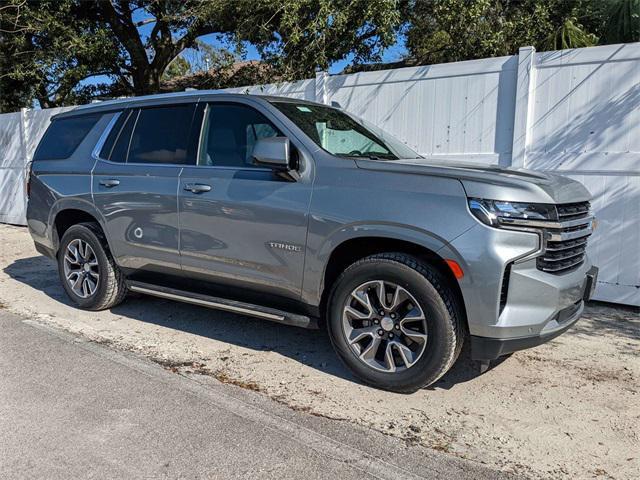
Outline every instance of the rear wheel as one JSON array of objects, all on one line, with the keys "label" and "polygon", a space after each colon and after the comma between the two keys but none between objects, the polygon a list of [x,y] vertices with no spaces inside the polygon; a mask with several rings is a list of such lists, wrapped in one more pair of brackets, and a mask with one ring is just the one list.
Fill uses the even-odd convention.
[{"label": "rear wheel", "polygon": [[83,308],[91,310],[101,310],[110,308],[122,302],[127,292],[124,276],[111,256],[105,237],[98,225],[94,223],[82,223],[70,227],[63,235],[57,255],[59,276],[66,292],[73,302]]},{"label": "rear wheel", "polygon": [[348,267],[336,282],[329,300],[327,325],[334,348],[347,367],[364,382],[383,389],[405,393],[409,393],[433,383],[448,371],[458,356],[463,340],[461,315],[454,295],[444,278],[436,268],[409,255],[398,253],[385,253],[364,258]]}]

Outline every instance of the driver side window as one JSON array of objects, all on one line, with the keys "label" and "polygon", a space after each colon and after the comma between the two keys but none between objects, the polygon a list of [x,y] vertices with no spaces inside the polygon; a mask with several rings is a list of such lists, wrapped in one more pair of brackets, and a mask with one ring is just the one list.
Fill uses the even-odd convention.
[{"label": "driver side window", "polygon": [[283,134],[263,115],[252,107],[240,104],[209,104],[206,109],[203,130],[203,137],[198,158],[198,165],[205,166],[217,166],[243,168],[257,168],[252,156],[253,148],[258,139],[279,136]]}]

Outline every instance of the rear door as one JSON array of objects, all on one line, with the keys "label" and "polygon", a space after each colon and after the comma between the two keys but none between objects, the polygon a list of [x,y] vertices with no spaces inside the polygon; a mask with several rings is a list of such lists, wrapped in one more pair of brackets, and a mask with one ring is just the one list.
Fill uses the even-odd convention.
[{"label": "rear door", "polygon": [[111,249],[120,267],[138,270],[179,274],[180,270],[177,200],[176,194],[181,170],[195,156],[189,150],[190,129],[195,109],[194,102],[132,109],[124,111],[103,146],[94,168],[92,181],[94,202],[104,219]]},{"label": "rear door", "polygon": [[[301,291],[312,177],[310,161],[306,159],[306,172],[295,179],[280,175],[272,169],[253,164],[252,148],[258,138],[287,135],[285,131],[270,114],[266,108],[239,102],[211,102],[206,105],[197,165],[183,168],[180,180],[179,196],[181,257],[183,270],[187,276],[199,278],[213,283],[277,295],[281,297],[297,298]],[[296,151],[295,139],[290,136],[292,151]]]}]

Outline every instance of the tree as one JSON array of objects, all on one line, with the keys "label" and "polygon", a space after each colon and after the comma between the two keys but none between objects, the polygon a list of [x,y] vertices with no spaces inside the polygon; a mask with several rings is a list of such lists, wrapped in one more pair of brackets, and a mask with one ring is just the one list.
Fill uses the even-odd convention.
[{"label": "tree", "polygon": [[25,88],[25,84],[20,79],[11,77],[6,73],[12,69],[13,65],[12,59],[14,58],[19,45],[15,42],[11,42],[7,32],[21,28],[18,22],[19,18],[19,14],[14,5],[8,4],[0,7],[0,112],[11,111],[28,105],[32,94],[31,88]]},{"label": "tree", "polygon": [[[263,59],[278,70],[281,77],[291,79],[309,77],[319,70],[327,70],[333,62],[351,56],[354,62],[376,61],[380,59],[382,51],[394,43],[396,30],[400,25],[401,19],[396,0],[288,0],[278,3],[271,0],[239,0],[233,3],[236,10],[234,14],[237,18],[247,18],[238,24],[236,32],[238,40],[246,40],[256,45]],[[254,13],[249,17],[242,14],[249,9]]]},{"label": "tree", "polygon": [[[160,91],[162,77],[173,60],[186,49],[196,47],[198,37],[214,33],[225,39],[241,53],[247,41],[254,43],[268,64],[279,69],[282,77],[290,79],[313,74],[316,68],[326,68],[333,62],[351,55],[358,59],[377,59],[384,48],[392,43],[399,17],[394,0],[283,0],[279,3],[268,0],[100,0],[6,0],[13,8],[6,15],[7,32],[0,46],[4,60],[1,75],[7,81],[22,82],[25,95],[35,97],[43,107],[70,104],[97,95],[143,95]],[[105,79],[109,82],[87,84],[85,80],[92,77]]]},{"label": "tree", "polygon": [[81,5],[71,0],[44,0],[37,3],[29,3],[24,0],[7,0],[0,9],[0,29],[2,33],[0,40],[0,88],[3,111],[31,105],[33,98],[37,99],[42,107],[54,106],[67,102],[84,101],[99,89],[99,85],[79,85],[83,80],[92,76],[115,73],[118,49],[104,25],[88,21],[83,18]]},{"label": "tree", "polygon": [[582,31],[579,21],[575,19],[584,2],[580,0],[444,0],[418,1],[405,4],[405,17],[407,21],[407,44],[411,57],[418,63],[436,63],[515,54],[521,46],[531,45],[544,50],[554,33],[567,44],[574,46],[596,45],[597,38]]},{"label": "tree", "polygon": [[597,44],[597,37],[593,34],[587,33],[582,26],[580,26],[575,18],[567,18],[558,28],[549,35],[542,45],[545,50],[557,50],[592,46]]},{"label": "tree", "polygon": [[640,41],[640,0],[614,0],[605,2],[604,15],[606,19],[603,35],[603,39],[608,43],[612,43],[635,42]]},{"label": "tree", "polygon": [[183,57],[179,56],[172,60],[164,72],[162,79],[164,81],[178,77],[184,76],[192,72],[192,68],[190,62]]},{"label": "tree", "polygon": [[437,63],[515,54],[521,46],[533,45],[538,51],[583,47],[613,43],[640,41],[640,0],[427,0],[408,0],[401,3],[409,53],[408,63]]},{"label": "tree", "polygon": [[184,51],[182,55],[189,63],[191,66],[189,73],[194,74],[200,72],[205,72],[212,69],[216,70],[229,67],[234,63],[242,60],[241,56],[227,48],[217,47],[199,40],[197,40],[194,46]]}]

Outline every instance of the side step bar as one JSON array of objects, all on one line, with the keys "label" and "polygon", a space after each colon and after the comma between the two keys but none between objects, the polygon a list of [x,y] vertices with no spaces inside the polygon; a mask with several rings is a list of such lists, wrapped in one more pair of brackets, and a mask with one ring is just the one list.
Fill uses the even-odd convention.
[{"label": "side step bar", "polygon": [[318,329],[317,319],[306,316],[252,304],[191,292],[135,281],[128,281],[127,283],[130,290],[136,292],[211,308],[259,318],[289,325],[310,329]]}]

